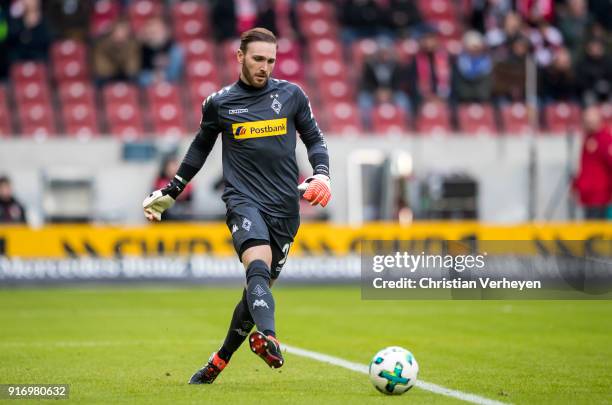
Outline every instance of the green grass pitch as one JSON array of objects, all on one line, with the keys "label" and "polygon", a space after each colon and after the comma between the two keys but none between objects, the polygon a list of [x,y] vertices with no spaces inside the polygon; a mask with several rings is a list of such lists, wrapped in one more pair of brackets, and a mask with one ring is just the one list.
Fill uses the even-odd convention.
[{"label": "green grass pitch", "polygon": [[[110,404],[195,403],[227,404],[398,403],[446,404],[461,402],[416,388],[401,397],[385,397],[373,389],[366,375],[290,354],[286,354],[286,364],[281,370],[271,370],[244,345],[215,383],[209,386],[190,386],[185,383],[222,341],[233,308],[241,293],[240,286],[228,288],[90,287],[86,288],[0,289],[0,383],[68,383],[71,387],[69,402]],[[519,404],[589,404],[612,403],[612,301],[511,301],[362,301],[357,287],[294,287],[281,285],[275,288],[278,333],[280,342],[366,364],[380,348],[392,345],[404,346],[414,353],[420,365],[422,380],[504,402]]]}]

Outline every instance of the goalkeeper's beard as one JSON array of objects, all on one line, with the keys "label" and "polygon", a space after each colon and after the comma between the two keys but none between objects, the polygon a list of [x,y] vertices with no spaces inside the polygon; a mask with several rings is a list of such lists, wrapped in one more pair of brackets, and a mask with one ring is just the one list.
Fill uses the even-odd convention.
[{"label": "goalkeeper's beard", "polygon": [[256,83],[254,79],[254,75],[251,74],[245,64],[243,62],[241,72],[241,76],[244,80],[248,84],[254,87],[260,88],[264,87],[267,83],[269,79],[269,75],[267,73],[266,76],[265,81],[260,85]]}]

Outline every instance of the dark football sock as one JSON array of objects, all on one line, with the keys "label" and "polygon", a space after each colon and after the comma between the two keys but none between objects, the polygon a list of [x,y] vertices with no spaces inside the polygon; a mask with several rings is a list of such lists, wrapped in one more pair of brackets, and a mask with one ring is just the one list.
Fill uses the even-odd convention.
[{"label": "dark football sock", "polygon": [[244,289],[241,300],[238,303],[235,308],[224,343],[218,352],[219,357],[225,361],[229,361],[234,352],[237,350],[247,337],[254,324],[253,319],[251,316],[246,298],[246,289]]},{"label": "dark football sock", "polygon": [[270,281],[270,270],[265,262],[259,260],[255,260],[249,264],[246,275],[247,281],[247,296],[248,308],[255,323],[258,330],[262,332],[266,331],[275,333],[275,324],[274,315],[275,305],[272,293],[269,287]]}]

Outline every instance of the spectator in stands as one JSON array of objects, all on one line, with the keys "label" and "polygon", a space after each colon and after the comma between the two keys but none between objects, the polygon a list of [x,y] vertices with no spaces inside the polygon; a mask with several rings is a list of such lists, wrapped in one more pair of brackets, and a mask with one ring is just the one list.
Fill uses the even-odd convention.
[{"label": "spectator in stands", "polygon": [[175,82],[179,80],[183,72],[184,60],[184,52],[180,45],[174,42],[171,36],[171,33],[167,25],[161,17],[155,17],[147,21],[140,34],[141,48],[141,71],[138,78],[140,85],[147,86],[153,83],[162,81]]},{"label": "spectator in stands", "polygon": [[358,102],[364,118],[364,124],[368,127],[370,123],[369,120],[374,105],[378,103],[389,102],[395,102],[398,106],[406,111],[410,110],[410,102],[407,94],[410,86],[406,67],[401,65],[396,58],[392,48],[392,43],[380,42],[377,53],[365,61],[361,78],[361,90],[358,98]]},{"label": "spectator in stands", "polygon": [[25,224],[26,222],[25,210],[22,204],[18,201],[14,197],[10,180],[7,176],[0,176],[0,223],[21,223]]},{"label": "spectator in stands", "polygon": [[9,58],[10,61],[28,60],[46,60],[48,57],[48,52],[51,39],[51,34],[45,17],[42,11],[40,0],[20,0],[11,6],[9,21],[9,36],[8,40]]},{"label": "spectator in stands", "polygon": [[535,60],[539,66],[548,66],[552,61],[553,55],[556,49],[563,46],[563,37],[557,28],[552,25],[545,19],[541,19],[537,24],[537,25],[529,30],[528,34],[534,54]]},{"label": "spectator in stands", "polygon": [[423,19],[416,3],[414,0],[390,0],[387,7],[384,11],[388,18],[387,24],[391,29],[396,37],[408,37],[418,33],[423,27]]},{"label": "spectator in stands", "polygon": [[571,56],[569,52],[566,48],[560,48],[555,52],[551,65],[545,68],[540,69],[538,84],[541,101],[545,104],[552,101],[577,101],[578,97],[578,83],[571,61]]},{"label": "spectator in stands", "polygon": [[255,26],[265,28],[275,33],[279,32],[277,28],[277,19],[275,6],[275,2],[271,0],[256,0],[257,16]]},{"label": "spectator in stands", "polygon": [[488,30],[486,34],[486,40],[491,52],[494,61],[502,60],[508,57],[511,52],[511,45],[515,40],[523,35],[524,24],[520,15],[514,12],[510,12],[504,17],[503,29],[498,27]]},{"label": "spectator in stands", "polygon": [[93,70],[99,85],[109,81],[118,80],[135,80],[140,70],[141,64],[141,50],[139,42],[133,35],[128,20],[121,19],[114,22],[110,32],[104,35],[97,40],[93,47]]},{"label": "spectator in stands", "polygon": [[526,60],[529,50],[529,40],[523,37],[517,37],[510,45],[510,54],[504,59],[495,64],[493,70],[493,86],[492,91],[494,99],[498,102],[503,102],[524,101],[525,97]]},{"label": "spectator in stands", "polygon": [[558,23],[559,29],[563,36],[564,42],[569,49],[574,59],[579,55],[580,51],[583,47],[586,39],[587,30],[592,21],[587,9],[586,0],[567,0],[566,7],[559,12]]},{"label": "spectator in stands", "polygon": [[580,89],[583,100],[586,104],[591,104],[598,101],[605,101],[610,100],[612,92],[612,59],[610,54],[606,52],[603,42],[598,39],[590,39],[586,44],[583,54],[577,65],[576,73],[580,83]]},{"label": "spectator in stands", "polygon": [[589,0],[588,5],[590,13],[597,22],[603,26],[607,31],[612,31],[612,18],[609,17],[612,15],[612,3],[608,0]]},{"label": "spectator in stands", "polygon": [[236,7],[234,1],[222,0],[211,0],[211,19],[214,23],[215,27],[213,31],[217,41],[223,41],[235,38],[237,35]]},{"label": "spectator in stands", "polygon": [[416,88],[413,92],[416,105],[428,100],[438,98],[447,99],[450,93],[451,81],[451,68],[449,58],[447,52],[439,44],[438,35],[434,28],[429,27],[423,30],[420,35],[419,42],[419,49],[414,58],[410,70],[409,76]]},{"label": "spectator in stands", "polygon": [[70,38],[78,40],[86,40],[89,29],[89,19],[93,9],[93,1],[65,0],[45,0],[45,14],[48,16],[50,25],[55,35],[62,38]]},{"label": "spectator in stands", "polygon": [[612,203],[612,129],[604,124],[597,106],[591,106],[584,110],[583,117],[585,134],[581,157],[579,172],[573,183],[574,189],[577,193],[580,203],[584,206],[586,219],[605,219],[608,206]]},{"label": "spectator in stands", "polygon": [[[189,220],[193,217],[192,212],[193,184],[189,183],[185,187],[184,191],[180,194],[172,208],[165,211],[162,215],[162,220],[172,220],[176,221],[185,220]],[[173,179],[175,174],[179,167],[179,163],[175,156],[169,155],[162,160],[159,173],[153,185],[153,189],[155,190],[163,188]]]},{"label": "spectator in stands", "polygon": [[376,0],[345,0],[337,3],[337,10],[343,26],[342,35],[342,39],[347,44],[351,44],[355,39],[370,38],[380,36],[383,31],[382,29],[385,25],[385,16]]},{"label": "spectator in stands", "polygon": [[453,68],[453,99],[459,102],[484,102],[490,100],[491,92],[491,77],[493,64],[491,58],[486,49],[483,36],[478,31],[467,31],[463,37],[463,50],[456,59]]},{"label": "spectator in stands", "polygon": [[486,32],[503,26],[505,18],[512,10],[512,0],[473,0],[471,3],[471,7],[470,24],[472,28],[484,34]]}]

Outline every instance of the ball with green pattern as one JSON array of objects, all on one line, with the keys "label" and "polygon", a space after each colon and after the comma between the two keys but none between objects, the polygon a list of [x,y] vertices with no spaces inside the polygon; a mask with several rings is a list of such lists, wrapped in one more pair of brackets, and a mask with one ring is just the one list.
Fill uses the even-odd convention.
[{"label": "ball with green pattern", "polygon": [[395,346],[391,346],[381,350],[373,357],[369,367],[369,374],[371,382],[378,391],[388,395],[397,395],[405,393],[415,385],[418,376],[419,366],[413,354],[409,351],[403,348]]}]

